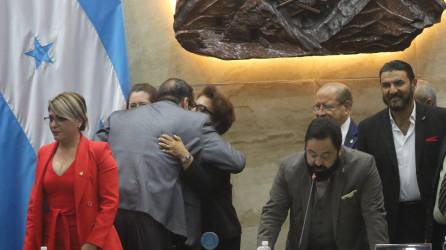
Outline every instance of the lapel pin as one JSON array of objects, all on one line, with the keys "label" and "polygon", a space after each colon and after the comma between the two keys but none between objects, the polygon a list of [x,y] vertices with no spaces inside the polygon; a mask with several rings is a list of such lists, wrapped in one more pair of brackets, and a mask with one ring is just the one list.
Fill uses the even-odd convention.
[{"label": "lapel pin", "polygon": [[351,138],[350,143],[353,143],[355,141],[352,139]]},{"label": "lapel pin", "polygon": [[424,121],[426,118],[426,116],[422,116],[421,119],[422,120]]},{"label": "lapel pin", "polygon": [[82,172],[81,170],[79,173],[80,176],[83,176],[84,174],[83,170]]}]

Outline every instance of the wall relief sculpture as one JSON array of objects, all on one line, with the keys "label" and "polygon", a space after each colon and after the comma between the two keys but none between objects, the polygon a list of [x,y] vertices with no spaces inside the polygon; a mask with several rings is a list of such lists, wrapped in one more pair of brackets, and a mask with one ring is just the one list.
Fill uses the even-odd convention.
[{"label": "wall relief sculpture", "polygon": [[442,13],[446,7],[446,3],[442,0],[177,0],[174,27],[176,38],[185,49],[193,53],[225,59],[271,58],[280,57],[291,57],[315,55],[330,55],[368,53],[403,50],[409,46],[412,40],[426,28],[440,22]]}]

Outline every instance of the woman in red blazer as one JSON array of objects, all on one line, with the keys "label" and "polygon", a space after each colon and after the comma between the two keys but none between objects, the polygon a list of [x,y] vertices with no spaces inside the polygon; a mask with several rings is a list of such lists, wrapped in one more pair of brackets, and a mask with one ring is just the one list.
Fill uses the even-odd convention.
[{"label": "woman in red blazer", "polygon": [[113,225],[118,206],[118,174],[117,165],[106,143],[89,141],[80,133],[85,129],[87,122],[85,98],[75,93],[62,93],[49,102],[48,110],[49,114],[48,118],[50,128],[55,140],[52,144],[45,145],[38,151],[36,174],[28,209],[24,250],[38,250],[42,246],[47,246],[49,250],[94,250],[98,249],[111,250],[118,250],[122,249],[118,235]]}]

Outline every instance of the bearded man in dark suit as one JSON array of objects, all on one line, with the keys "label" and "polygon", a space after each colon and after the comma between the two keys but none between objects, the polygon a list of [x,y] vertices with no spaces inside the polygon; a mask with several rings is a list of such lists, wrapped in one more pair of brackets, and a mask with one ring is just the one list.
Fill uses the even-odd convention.
[{"label": "bearded man in dark suit", "polygon": [[421,243],[430,240],[430,227],[432,220],[433,183],[435,170],[438,164],[438,157],[441,141],[446,132],[446,110],[423,105],[414,101],[414,92],[417,82],[412,67],[406,62],[396,60],[387,63],[380,69],[380,85],[384,102],[387,108],[361,122],[358,128],[359,132],[358,149],[373,155],[376,161],[378,170],[382,179],[385,204],[389,229],[390,243]]}]

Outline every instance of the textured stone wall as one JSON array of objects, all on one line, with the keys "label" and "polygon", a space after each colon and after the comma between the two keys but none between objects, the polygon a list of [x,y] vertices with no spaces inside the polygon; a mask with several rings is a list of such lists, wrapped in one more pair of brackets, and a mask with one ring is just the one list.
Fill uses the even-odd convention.
[{"label": "textured stone wall", "polygon": [[[242,250],[255,250],[256,233],[260,210],[267,200],[272,180],[276,173],[279,160],[287,155],[302,150],[305,129],[312,116],[311,109],[314,93],[321,84],[330,81],[342,82],[352,87],[354,99],[353,119],[359,121],[383,108],[378,83],[377,73],[382,64],[393,59],[403,59],[412,64],[418,77],[431,81],[438,90],[439,105],[446,106],[446,15],[443,15],[442,22],[427,30],[413,42],[410,48],[402,52],[361,55],[314,57],[287,59],[228,61],[194,55],[182,49],[175,39],[173,29],[173,0],[125,0],[124,5],[131,72],[133,82],[147,81],[157,86],[168,77],[181,77],[195,86],[197,90],[204,84],[209,83],[218,84],[225,93],[229,95],[236,107],[237,120],[232,129],[227,133],[226,138],[247,155],[247,167],[245,171],[233,177],[234,191],[234,200],[243,228]],[[284,249],[284,237],[288,229],[286,225],[282,229],[281,240],[276,249],[280,250]]]},{"label": "textured stone wall", "polygon": [[316,1],[256,0],[177,0],[174,26],[176,38],[184,48],[191,52],[223,59],[240,59],[289,57],[315,55],[332,55],[398,51],[408,48],[415,37],[422,32],[424,28],[440,21],[442,12],[446,7],[446,3],[441,0],[408,1],[404,0],[331,0]]}]

